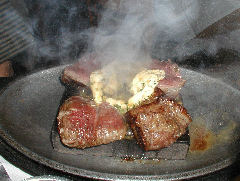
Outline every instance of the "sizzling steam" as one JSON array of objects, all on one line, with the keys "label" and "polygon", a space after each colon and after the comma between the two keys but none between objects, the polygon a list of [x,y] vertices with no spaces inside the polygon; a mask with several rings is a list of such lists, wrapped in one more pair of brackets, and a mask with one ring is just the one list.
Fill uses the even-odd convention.
[{"label": "sizzling steam", "polygon": [[[174,42],[175,44],[179,44],[193,37],[194,33],[186,20],[186,13],[198,13],[198,1],[186,1],[184,4],[186,8],[178,9],[177,4],[170,1],[146,1],[142,0],[132,1],[123,0],[119,1],[111,1],[106,4],[106,10],[104,13],[94,38],[93,45],[95,51],[100,52],[105,57],[102,59],[108,59],[113,60],[117,59],[121,61],[133,61],[147,59],[151,56],[152,50],[159,51],[162,56],[158,58],[168,58],[168,53],[167,51],[169,42]],[[162,46],[160,47],[153,47],[155,43]],[[194,16],[191,20],[195,20]]]},{"label": "sizzling steam", "polygon": [[[139,61],[148,59],[152,57],[160,59],[175,58],[181,59],[201,50],[207,50],[210,54],[215,54],[219,48],[225,48],[234,49],[240,52],[239,26],[226,34],[213,36],[209,39],[195,39],[194,37],[209,25],[240,7],[240,3],[234,0],[222,1],[212,0],[208,1],[182,0],[178,1],[164,0],[163,1],[153,0],[146,1],[142,0],[110,0],[106,3],[97,28],[90,28],[88,14],[89,11],[96,11],[97,7],[91,9],[88,1],[81,3],[78,1],[36,1],[38,8],[34,9],[30,3],[26,4],[26,9],[35,11],[26,14],[32,14],[28,18],[33,28],[32,31],[35,37],[35,49],[31,49],[32,53],[43,57],[67,60],[75,60],[80,56],[83,51],[91,51],[93,50],[100,53],[102,60],[109,61],[115,60],[126,61]],[[88,36],[88,44],[86,41]]]}]

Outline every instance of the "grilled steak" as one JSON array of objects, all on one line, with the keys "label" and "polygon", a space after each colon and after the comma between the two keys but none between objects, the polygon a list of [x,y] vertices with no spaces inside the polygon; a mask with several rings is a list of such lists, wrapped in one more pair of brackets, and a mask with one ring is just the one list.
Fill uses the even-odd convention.
[{"label": "grilled steak", "polygon": [[72,96],[64,102],[60,108],[57,118],[58,122],[58,130],[62,143],[69,147],[84,148],[109,143],[113,141],[123,139],[126,133],[126,125],[122,116],[118,112],[115,108],[106,103],[103,103],[97,106],[94,101],[86,100],[79,96]]},{"label": "grilled steak", "polygon": [[171,62],[171,60],[166,61],[152,60],[148,68],[151,69],[157,69],[164,70],[165,72],[165,78],[159,81],[158,86],[166,95],[172,98],[174,98],[178,95],[180,90],[183,86],[185,82],[185,80],[181,77],[179,69],[177,64]]},{"label": "grilled steak", "polygon": [[90,74],[101,67],[101,63],[100,62],[96,60],[96,55],[94,54],[89,54],[80,59],[79,61],[72,65],[66,67],[63,72],[61,79],[63,83],[68,84],[84,85],[88,85],[90,80]]},{"label": "grilled steak", "polygon": [[[108,66],[102,67],[101,62],[98,61],[95,54],[89,54],[76,63],[65,68],[61,78],[63,83],[77,86],[84,85],[90,87],[95,101],[87,100],[79,96],[73,96],[66,100],[60,108],[59,113],[57,118],[58,122],[58,129],[62,143],[70,147],[83,148],[109,143],[115,140],[119,140],[125,137],[127,127],[122,116],[113,106],[118,107],[126,103],[120,104],[116,104],[120,100],[111,98],[109,102],[109,92],[105,95],[106,82],[101,69]],[[170,145],[177,140],[180,136],[184,134],[188,125],[192,121],[186,110],[186,109],[175,101],[180,89],[184,85],[185,81],[181,76],[178,66],[170,61],[151,60],[148,64],[144,66],[147,70],[141,72],[151,75],[144,83],[146,88],[146,83],[154,79],[151,77],[157,77],[151,90],[148,89],[143,93],[150,92],[146,99],[133,99],[134,104],[128,103],[128,109],[130,109],[125,115],[133,132],[135,137],[140,145],[146,150],[157,150]],[[143,98],[141,93],[139,97],[138,92],[132,98]],[[108,76],[114,76],[115,71],[111,69],[112,74]],[[129,88],[125,84],[124,88]],[[90,84],[90,77],[92,78]],[[142,75],[146,78],[145,74]],[[106,103],[107,99],[109,103]]]},{"label": "grilled steak", "polygon": [[126,114],[126,118],[129,122],[130,126],[139,145],[143,147],[145,151],[152,150],[158,150],[168,146],[175,142],[180,136],[184,134],[189,123],[192,121],[185,108],[179,104],[164,95],[162,91],[157,87],[151,99],[144,103],[130,110]]}]

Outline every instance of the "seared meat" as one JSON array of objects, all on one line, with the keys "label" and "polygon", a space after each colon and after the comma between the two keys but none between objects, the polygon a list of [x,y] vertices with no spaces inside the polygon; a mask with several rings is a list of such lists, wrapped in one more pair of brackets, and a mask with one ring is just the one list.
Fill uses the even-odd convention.
[{"label": "seared meat", "polygon": [[164,70],[165,72],[165,78],[161,80],[159,80],[159,82],[157,86],[168,96],[172,98],[174,98],[178,95],[180,90],[183,86],[185,84],[185,80],[181,77],[179,69],[177,64],[171,62],[171,60],[166,61],[152,60],[152,62],[150,63],[148,68],[151,69],[157,69]]},{"label": "seared meat", "polygon": [[85,85],[89,85],[90,79],[90,74],[101,67],[101,63],[100,62],[96,60],[96,55],[94,54],[89,54],[80,59],[78,62],[72,65],[66,67],[63,72],[61,79],[63,83],[68,84]]},{"label": "seared meat", "polygon": [[[152,71],[157,70],[161,71],[165,74],[163,79],[159,79],[158,82],[158,87],[162,89],[167,95],[174,98],[178,95],[179,91],[186,81],[181,77],[179,69],[177,65],[177,64],[172,63],[170,60],[166,61],[152,60],[146,64],[144,64],[144,68],[145,68]],[[90,77],[91,73],[102,68],[101,62],[96,59],[97,55],[93,53],[84,56],[76,63],[65,68],[63,72],[62,78],[62,82],[67,84],[71,83],[79,85],[88,85],[89,87],[90,81]],[[115,84],[110,83],[105,86],[104,90],[110,87]],[[108,71],[109,72],[117,72],[117,70],[111,70],[111,65]],[[115,76],[113,74],[108,76],[106,76],[111,78]],[[135,64],[137,65],[135,66],[139,68],[139,64]],[[103,66],[108,68],[108,65]],[[117,69],[119,69],[119,66],[117,66]],[[133,86],[132,89],[136,89]]]},{"label": "seared meat", "polygon": [[58,122],[58,129],[62,143],[69,147],[84,148],[109,143],[113,141],[122,139],[125,136],[127,128],[123,118],[114,107],[111,106],[107,103],[103,103],[97,106],[94,101],[86,100],[79,96],[73,96],[68,99],[64,102],[60,108],[57,118]]},{"label": "seared meat", "polygon": [[[96,54],[93,53],[86,55],[82,58],[76,63],[65,68],[62,75],[62,82],[66,84],[73,84],[74,86],[83,85],[91,87],[92,94],[95,102],[99,104],[104,101],[118,108],[121,112],[125,112],[133,107],[137,105],[149,97],[153,92],[155,87],[159,87],[165,94],[172,98],[176,98],[185,81],[181,76],[178,66],[170,61],[171,60],[166,61],[152,60],[147,62],[137,63],[133,70],[129,70],[130,65],[124,65],[114,61],[104,65],[98,60]],[[119,69],[120,66],[123,69]]]},{"label": "seared meat", "polygon": [[[115,140],[123,139],[126,133],[127,127],[120,113],[124,113],[130,109],[125,115],[138,142],[146,150],[156,150],[170,145],[178,139],[185,131],[191,119],[184,107],[174,101],[185,81],[180,74],[178,66],[170,61],[165,61],[153,60],[149,63],[131,73],[125,75],[120,68],[117,72],[114,67],[119,68],[118,64],[110,63],[104,66],[99,62],[94,54],[89,54],[81,59],[78,63],[65,68],[62,77],[62,82],[68,84],[85,85],[91,88],[94,101],[86,100],[78,96],[74,96],[65,101],[61,107],[57,118],[58,122],[58,129],[62,143],[70,147],[84,148],[109,143]],[[125,97],[118,96],[124,93]],[[119,75],[124,78],[120,80]]]},{"label": "seared meat", "polygon": [[141,145],[146,151],[151,150],[158,150],[168,146],[175,142],[180,136],[184,134],[189,123],[192,121],[185,108],[179,104],[164,95],[162,91],[158,88],[155,88],[153,95],[149,100],[134,108],[130,110],[126,113],[126,118],[129,122],[130,126],[139,145]]}]

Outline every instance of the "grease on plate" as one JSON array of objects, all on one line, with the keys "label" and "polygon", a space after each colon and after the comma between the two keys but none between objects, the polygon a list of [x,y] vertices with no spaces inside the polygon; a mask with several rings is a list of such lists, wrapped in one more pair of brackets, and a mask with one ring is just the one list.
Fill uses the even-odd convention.
[{"label": "grease on plate", "polygon": [[237,124],[235,121],[229,120],[226,125],[221,129],[219,131],[215,132],[202,123],[202,121],[197,121],[193,122],[190,126],[190,133],[189,131],[190,137],[190,146],[189,151],[192,152],[203,152],[208,150],[214,146],[217,145],[224,143],[229,143],[233,142],[237,139],[234,133],[235,129],[237,128]]},{"label": "grease on plate", "polygon": [[197,151],[205,151],[209,149],[213,146],[216,141],[216,136],[212,131],[208,129],[204,126],[198,123],[194,123],[196,124],[192,124],[190,130],[190,146],[189,150],[192,152]]}]

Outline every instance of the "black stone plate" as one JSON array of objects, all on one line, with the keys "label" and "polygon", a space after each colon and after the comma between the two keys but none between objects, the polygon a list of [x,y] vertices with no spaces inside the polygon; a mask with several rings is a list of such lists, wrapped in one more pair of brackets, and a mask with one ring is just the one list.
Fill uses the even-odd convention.
[{"label": "black stone plate", "polygon": [[183,77],[188,80],[181,93],[186,107],[193,118],[193,122],[199,122],[217,135],[216,139],[216,144],[206,151],[201,153],[193,153],[189,152],[185,160],[146,160],[124,161],[122,159],[114,157],[96,156],[84,154],[82,155],[76,155],[64,153],[59,153],[52,148],[51,139],[51,131],[53,123],[55,120],[59,104],[65,87],[60,83],[59,78],[64,66],[57,67],[37,72],[17,80],[6,87],[0,94],[0,136],[13,148],[36,162],[63,173],[97,179],[114,180],[118,179],[127,180],[131,179],[135,180],[150,179],[178,179],[191,178],[211,173],[226,167],[234,162],[239,151],[239,122],[240,112],[239,108],[240,100],[240,92],[224,83],[220,81],[199,73],[185,69],[181,69]]}]

